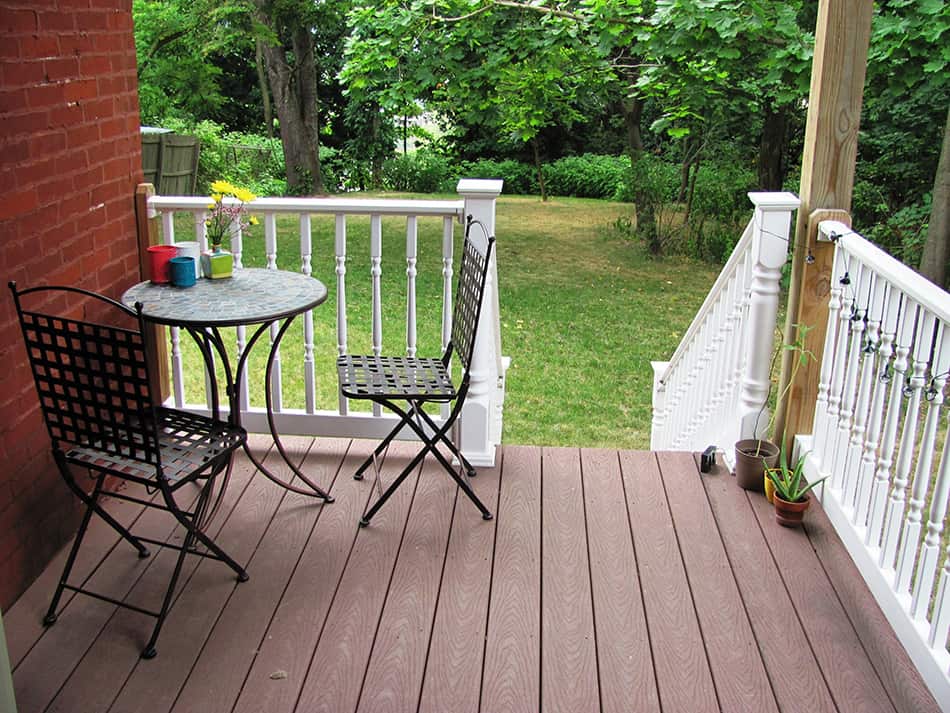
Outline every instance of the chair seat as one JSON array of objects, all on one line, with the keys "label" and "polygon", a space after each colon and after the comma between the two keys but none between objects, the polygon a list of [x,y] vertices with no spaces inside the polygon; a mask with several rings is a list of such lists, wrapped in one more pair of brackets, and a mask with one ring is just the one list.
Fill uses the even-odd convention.
[{"label": "chair seat", "polygon": [[440,358],[427,358],[356,355],[338,356],[337,367],[341,391],[346,397],[358,399],[392,398],[431,401],[452,401],[457,394],[447,369]]},{"label": "chair seat", "polygon": [[[216,458],[236,447],[246,439],[246,432],[242,429],[207,417],[173,409],[159,408],[157,412],[159,418],[158,433],[163,473],[170,483],[174,483],[200,470]],[[156,476],[155,467],[142,461],[90,447],[76,447],[66,452],[66,458],[71,462],[145,480],[154,480]],[[138,458],[144,458],[144,452],[138,452]]]}]

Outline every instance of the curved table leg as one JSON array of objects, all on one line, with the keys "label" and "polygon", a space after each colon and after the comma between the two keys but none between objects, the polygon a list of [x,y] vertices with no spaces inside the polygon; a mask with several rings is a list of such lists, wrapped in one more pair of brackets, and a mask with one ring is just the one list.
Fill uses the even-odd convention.
[{"label": "curved table leg", "polygon": [[[287,455],[279,436],[274,418],[272,399],[270,385],[275,357],[281,340],[295,317],[291,316],[285,319],[278,332],[269,352],[265,374],[265,387],[266,411],[269,430],[278,453],[296,477],[306,484],[307,488],[298,487],[278,477],[261,463],[251,452],[249,447],[245,442],[244,449],[246,454],[259,471],[271,480],[289,491],[307,496],[318,497],[329,503],[334,502],[334,498],[315,483],[298,468]],[[271,324],[263,324],[257,329],[248,342],[238,364],[235,377],[235,394],[234,401],[239,424],[240,418],[237,390],[241,375],[246,363],[246,358],[252,346]]]}]

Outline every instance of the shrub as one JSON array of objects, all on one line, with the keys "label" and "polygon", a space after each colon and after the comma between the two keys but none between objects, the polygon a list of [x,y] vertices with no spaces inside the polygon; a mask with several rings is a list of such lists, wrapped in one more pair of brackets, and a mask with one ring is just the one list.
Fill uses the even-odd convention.
[{"label": "shrub", "polygon": [[[504,180],[503,194],[538,194],[539,190],[533,166],[513,160],[502,160],[482,159],[477,161],[463,161],[457,168],[457,178],[489,178],[500,179]],[[454,184],[449,190],[455,190]]]},{"label": "shrub", "polygon": [[617,194],[626,178],[629,167],[629,158],[591,154],[585,154],[580,156],[570,156],[559,159],[542,167],[542,171],[548,192],[553,195],[611,199]]},{"label": "shrub", "polygon": [[434,193],[442,190],[451,173],[449,162],[445,157],[435,152],[422,150],[399,155],[383,163],[383,182],[385,187],[390,190],[418,193]]}]

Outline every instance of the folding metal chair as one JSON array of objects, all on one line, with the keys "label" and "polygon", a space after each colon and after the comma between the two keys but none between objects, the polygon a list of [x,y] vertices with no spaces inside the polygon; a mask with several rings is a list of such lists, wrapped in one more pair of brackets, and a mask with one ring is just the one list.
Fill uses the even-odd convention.
[{"label": "folding metal chair", "polygon": [[[360,479],[372,463],[379,484],[378,458],[403,427],[411,428],[422,441],[423,447],[363,515],[359,525],[365,526],[428,452],[432,453],[488,521],[492,515],[471,488],[467,478],[475,476],[475,470],[449,436],[463,407],[470,383],[470,369],[494,240],[479,222],[468,218],[454,306],[451,339],[441,358],[426,358],[391,356],[343,355],[338,358],[337,365],[341,393],[348,398],[370,400],[387,408],[400,417],[399,422],[357,470],[353,478]],[[455,401],[446,420],[439,426],[424,409],[426,403],[446,403]],[[463,370],[458,388],[452,382],[450,364],[453,354],[457,355]],[[461,472],[456,472],[451,463],[436,447],[441,444],[459,461]],[[470,232],[473,226],[479,227],[484,235],[473,239]]]},{"label": "folding metal chair", "polygon": [[[44,622],[51,626],[57,619],[57,606],[66,588],[154,617],[158,619],[141,657],[155,657],[155,644],[170,607],[186,553],[224,561],[245,582],[248,573],[203,532],[216,477],[230,468],[232,453],[246,441],[246,431],[219,420],[159,406],[152,398],[146,356],[145,326],[140,310],[134,311],[109,298],[75,287],[37,287],[18,291],[14,282],[10,282],[42,411],[51,439],[54,459],[67,486],[87,507]],[[140,557],[150,556],[146,543],[178,549],[179,555],[159,611],[150,611],[69,583],[69,577],[93,512],[102,518],[138,551]],[[102,494],[170,512],[187,532],[181,546],[135,535],[114,519],[99,503]],[[107,488],[106,475],[144,485],[150,493],[158,489],[162,500],[153,502]],[[183,509],[176,500],[176,492],[187,483],[200,481],[200,491],[192,510]],[[86,469],[95,483],[88,494],[73,475],[72,467]],[[83,316],[93,312],[104,324],[73,318],[80,299]],[[30,303],[47,312],[23,309],[24,297]]]}]

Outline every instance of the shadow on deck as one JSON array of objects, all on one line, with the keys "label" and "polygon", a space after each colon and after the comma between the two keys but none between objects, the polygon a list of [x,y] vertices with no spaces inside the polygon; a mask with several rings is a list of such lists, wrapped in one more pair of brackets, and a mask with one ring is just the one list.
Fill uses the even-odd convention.
[{"label": "shadow on deck", "polygon": [[[356,523],[374,484],[349,477],[371,445],[364,441],[289,439],[287,445],[337,498],[330,506],[285,492],[253,472],[242,454],[213,529],[224,548],[246,565],[252,579],[241,585],[221,563],[188,558],[183,585],[158,643],[157,659],[138,659],[153,620],[88,597],[70,597],[56,625],[45,631],[40,623],[66,555],[62,553],[4,616],[20,713],[39,711],[315,712],[384,711],[622,711],[684,713],[751,711],[925,712],[937,709],[820,509],[812,507],[805,531],[779,528],[763,496],[742,492],[724,470],[701,476],[691,454],[504,446],[494,469],[482,469],[473,486],[497,518],[486,523],[434,462],[426,461],[365,530]],[[98,522],[84,545],[76,571],[118,597],[156,607],[173,563],[172,550],[142,560]],[[167,516],[114,500],[109,509],[158,538],[178,537]],[[391,475],[407,460],[405,444],[392,447],[383,468]]]}]

